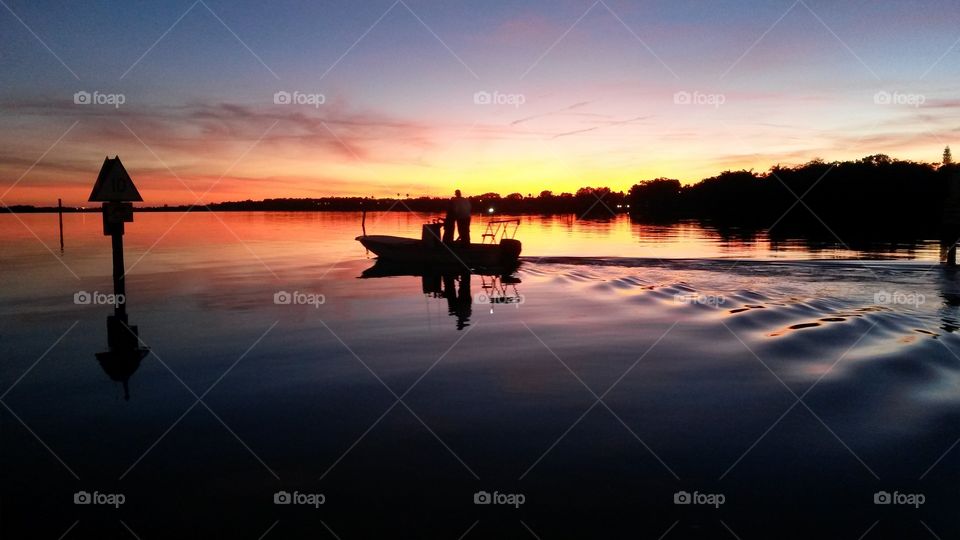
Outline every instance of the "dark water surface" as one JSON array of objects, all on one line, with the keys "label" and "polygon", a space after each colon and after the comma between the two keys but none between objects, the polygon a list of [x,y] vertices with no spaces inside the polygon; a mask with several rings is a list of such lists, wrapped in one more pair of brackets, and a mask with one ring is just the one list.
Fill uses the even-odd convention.
[{"label": "dark water surface", "polygon": [[[353,239],[360,231],[356,214],[218,214],[139,214],[127,227],[128,311],[150,353],[130,375],[100,364],[94,354],[106,350],[108,305],[74,303],[76,293],[111,293],[109,241],[100,234],[99,216],[65,215],[66,253],[58,254],[54,215],[0,216],[2,451],[2,536],[6,538],[341,538],[773,538],[953,538],[959,533],[960,343],[960,277],[939,267],[934,243],[886,247],[869,252],[752,237],[732,239],[692,224],[654,226],[557,218],[523,218],[524,263],[512,276],[401,276],[359,279],[374,263]],[[416,235],[422,217],[399,213],[367,216],[368,233]],[[120,507],[73,504],[80,492],[123,495]],[[322,506],[273,504],[278,491],[298,495],[323,494]],[[481,490],[521,505],[474,504]],[[684,494],[717,504],[675,504]]]}]

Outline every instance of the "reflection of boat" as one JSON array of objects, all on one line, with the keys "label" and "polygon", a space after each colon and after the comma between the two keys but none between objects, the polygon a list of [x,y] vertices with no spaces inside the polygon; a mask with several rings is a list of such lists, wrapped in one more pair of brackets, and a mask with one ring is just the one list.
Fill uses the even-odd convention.
[{"label": "reflection of boat", "polygon": [[456,265],[439,265],[411,262],[401,262],[380,258],[373,265],[362,272],[360,278],[373,278],[407,276],[428,278],[432,276],[467,274],[477,274],[487,276],[501,276],[505,283],[517,283],[521,281],[511,274],[520,266],[516,263],[511,265],[482,268],[472,272],[464,270]]},{"label": "reflection of boat", "polygon": [[356,238],[363,246],[375,254],[382,260],[407,263],[415,263],[432,266],[442,266],[466,269],[491,268],[503,268],[516,265],[521,251],[521,243],[513,238],[519,223],[519,219],[490,221],[485,232],[482,236],[482,243],[465,245],[457,243],[449,244],[441,242],[440,224],[436,222],[424,224],[421,239],[379,235],[364,235]]},{"label": "reflection of boat", "polygon": [[453,267],[439,268],[435,265],[411,263],[398,263],[379,258],[376,263],[361,274],[361,278],[380,278],[402,276],[421,277],[422,293],[431,298],[446,299],[448,314],[456,318],[457,329],[461,330],[468,326],[473,313],[473,303],[490,304],[491,314],[494,304],[523,304],[523,297],[517,293],[516,286],[522,281],[510,273],[518,267],[514,265],[497,271],[482,270],[475,273],[480,276],[480,291],[475,296],[471,292],[471,284],[474,273]]},{"label": "reflection of boat", "polygon": [[493,313],[494,305],[502,304],[511,305],[518,305],[523,303],[525,299],[517,290],[517,284],[521,283],[521,280],[511,275],[487,276],[481,275],[481,288],[484,292],[475,296],[477,303],[486,303],[490,304],[490,312]]}]

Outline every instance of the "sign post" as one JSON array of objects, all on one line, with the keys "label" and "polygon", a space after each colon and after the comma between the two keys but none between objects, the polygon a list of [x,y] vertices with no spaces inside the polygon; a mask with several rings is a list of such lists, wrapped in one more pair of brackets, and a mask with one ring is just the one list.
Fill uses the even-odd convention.
[{"label": "sign post", "polygon": [[63,216],[62,199],[58,199],[58,211],[59,231],[60,249],[62,255],[64,251],[63,224]]},{"label": "sign post", "polygon": [[89,202],[102,202],[103,232],[104,236],[111,236],[113,265],[112,269],[114,290],[117,302],[113,321],[108,321],[108,330],[119,324],[126,326],[127,321],[126,306],[125,271],[123,256],[123,245],[124,223],[133,221],[133,209],[132,202],[143,200],[118,156],[112,159],[106,157],[89,198]]},{"label": "sign post", "polygon": [[133,202],[142,202],[142,198],[118,156],[113,159],[106,157],[89,198],[89,202],[102,202],[103,235],[111,237],[112,253],[112,271],[114,294],[116,301],[114,314],[107,317],[107,326],[109,351],[96,354],[105,371],[114,379],[124,382],[125,398],[129,399],[127,381],[149,350],[139,346],[138,328],[128,324],[123,247],[124,223],[133,222]]}]

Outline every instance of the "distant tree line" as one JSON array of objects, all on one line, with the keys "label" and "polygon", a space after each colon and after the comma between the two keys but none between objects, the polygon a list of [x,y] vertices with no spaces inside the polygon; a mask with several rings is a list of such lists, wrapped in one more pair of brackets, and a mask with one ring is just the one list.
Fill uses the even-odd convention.
[{"label": "distant tree line", "polygon": [[[517,214],[539,213],[552,214],[605,214],[609,216],[611,212],[626,211],[625,202],[627,195],[623,192],[614,192],[607,188],[584,187],[573,193],[554,194],[550,191],[542,191],[539,195],[512,193],[505,196],[492,192],[469,196],[474,213]],[[340,211],[345,210],[437,212],[445,212],[449,203],[449,197],[403,197],[385,198],[334,197],[315,199],[268,199],[261,201],[248,201],[220,203],[208,205],[213,210],[228,210],[314,211],[321,210]]]},{"label": "distant tree line", "polygon": [[[451,200],[447,197],[398,197],[381,198],[365,197],[281,198],[213,203],[205,205],[167,205],[156,207],[146,206],[138,207],[136,211],[203,211],[208,210],[221,211],[411,211],[429,213],[445,212]],[[491,210],[496,214],[568,214],[573,213],[586,216],[607,216],[628,210],[625,205],[626,196],[625,192],[615,192],[605,187],[584,187],[573,193],[554,194],[550,191],[542,191],[539,195],[512,193],[505,196],[491,192],[467,197],[471,200],[473,213],[487,213]],[[11,212],[56,212],[57,207],[13,206],[3,207]],[[64,208],[64,212],[89,211],[99,211],[99,205],[84,209]]]},{"label": "distant tree line", "polygon": [[763,174],[745,170],[728,171],[687,186],[674,179],[659,178],[640,182],[630,189],[628,198],[631,214],[641,220],[666,221],[689,218],[708,220],[718,227],[777,228],[782,232],[819,230],[824,233],[878,233],[885,236],[900,232],[906,236],[918,234],[934,234],[938,231],[949,179],[960,172],[946,150],[943,164],[938,165],[893,159],[885,155],[872,155],[855,161],[831,162],[816,160],[794,167],[775,166]]}]

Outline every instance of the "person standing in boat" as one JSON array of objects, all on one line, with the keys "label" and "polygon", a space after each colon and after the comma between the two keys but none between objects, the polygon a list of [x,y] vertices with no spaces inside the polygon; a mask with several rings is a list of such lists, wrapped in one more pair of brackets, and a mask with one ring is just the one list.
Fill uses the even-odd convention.
[{"label": "person standing in boat", "polygon": [[463,197],[460,190],[456,189],[454,197],[450,201],[444,223],[444,229],[443,242],[448,243],[453,243],[454,225],[459,233],[459,241],[465,245],[470,245],[470,231],[471,207],[469,199]]},{"label": "person standing in boat", "polygon": [[470,245],[470,239],[471,204],[469,200],[461,195],[461,191],[459,189],[455,191],[455,196],[451,201],[455,216],[459,241],[464,245]]}]

